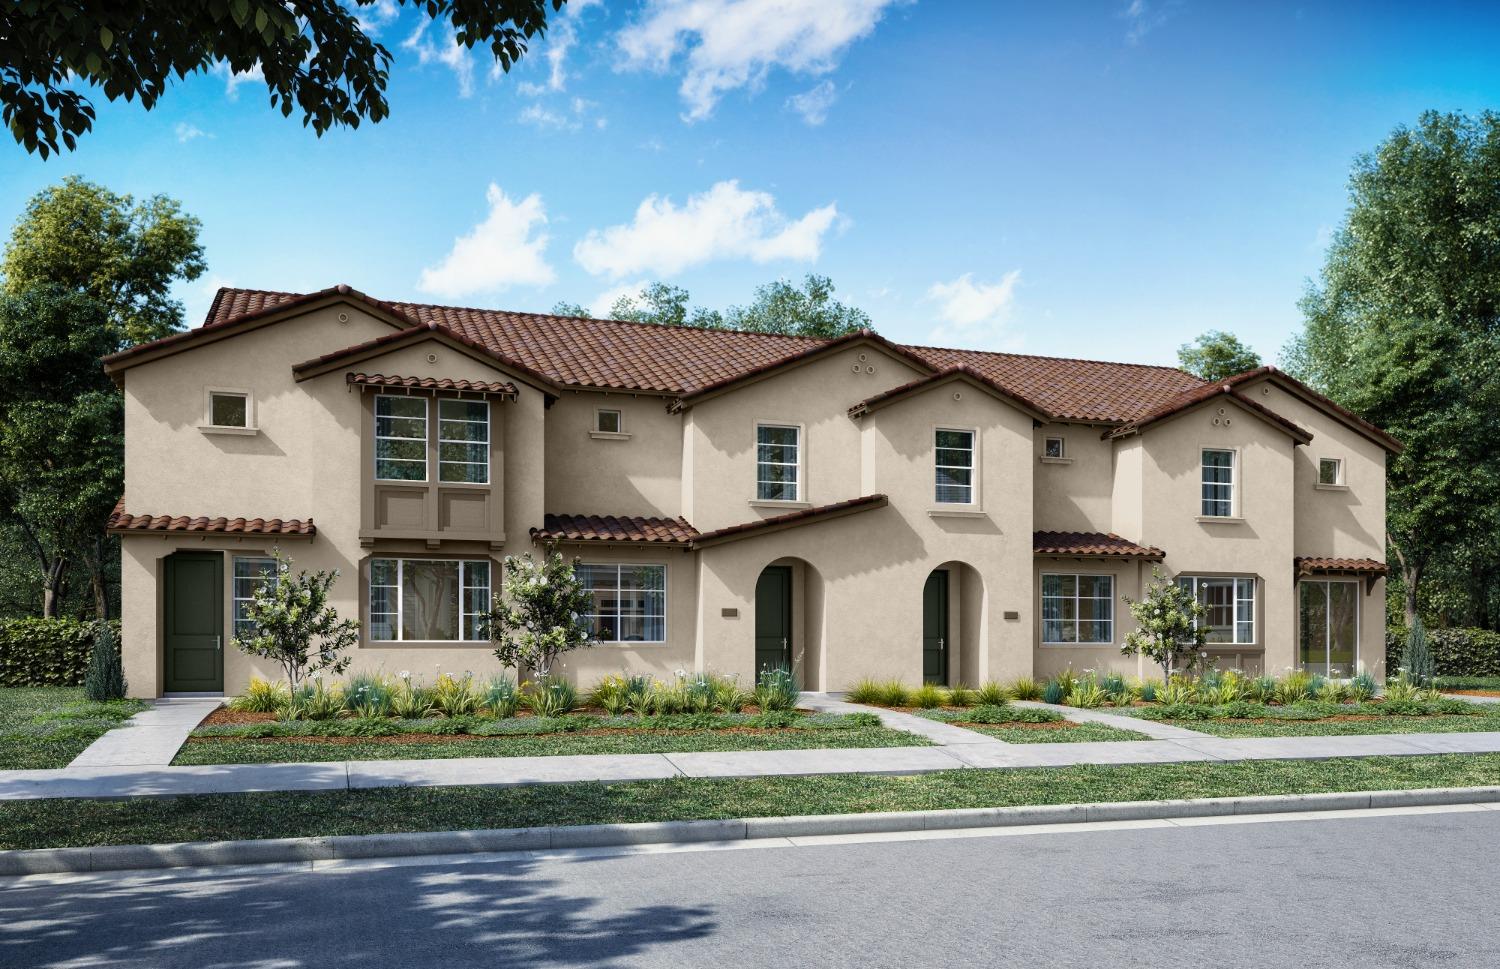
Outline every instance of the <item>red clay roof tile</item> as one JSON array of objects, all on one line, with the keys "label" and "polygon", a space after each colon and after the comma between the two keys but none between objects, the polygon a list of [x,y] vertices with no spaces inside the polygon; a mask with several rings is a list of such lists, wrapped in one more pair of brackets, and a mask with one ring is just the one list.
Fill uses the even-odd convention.
[{"label": "red clay roof tile", "polygon": [[699,532],[682,518],[556,514],[545,514],[542,528],[532,528],[530,534],[534,540],[573,542],[631,542],[664,545],[687,545],[698,536]]},{"label": "red clay roof tile", "polygon": [[310,537],[317,533],[312,519],[280,519],[176,516],[133,514],[125,513],[122,498],[107,520],[107,530],[114,533],[191,533],[264,535]]},{"label": "red clay roof tile", "polygon": [[1159,548],[1138,545],[1112,533],[1097,533],[1062,531],[1036,531],[1033,536],[1034,555],[1045,555],[1116,558],[1136,558],[1153,561],[1159,561],[1165,558],[1165,553]]},{"label": "red clay roof tile", "polygon": [[509,382],[484,382],[461,379],[422,377],[409,377],[351,372],[346,375],[346,382],[352,385],[444,391],[476,392],[491,395],[513,398],[518,394],[515,385]]},{"label": "red clay roof tile", "polygon": [[1297,575],[1338,574],[1385,575],[1389,572],[1388,564],[1367,558],[1299,557],[1294,560]]}]

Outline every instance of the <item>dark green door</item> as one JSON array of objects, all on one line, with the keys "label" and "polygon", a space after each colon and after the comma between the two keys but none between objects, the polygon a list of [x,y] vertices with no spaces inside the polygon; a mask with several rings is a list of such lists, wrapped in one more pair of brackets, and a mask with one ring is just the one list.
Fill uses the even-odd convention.
[{"label": "dark green door", "polygon": [[791,645],[792,633],[791,568],[787,566],[768,566],[762,572],[757,582],[755,598],[755,667],[757,678],[764,669],[782,667],[790,670],[792,666]]},{"label": "dark green door", "polygon": [[223,594],[222,555],[215,553],[177,553],[165,560],[164,643],[165,649],[164,692],[223,692]]},{"label": "dark green door", "polygon": [[927,578],[923,593],[923,682],[942,684],[947,682],[948,668],[948,572],[936,569]]}]

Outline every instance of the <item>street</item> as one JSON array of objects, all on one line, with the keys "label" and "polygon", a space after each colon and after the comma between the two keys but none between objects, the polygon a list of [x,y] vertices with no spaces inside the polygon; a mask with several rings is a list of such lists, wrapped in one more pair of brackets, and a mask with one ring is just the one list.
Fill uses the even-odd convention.
[{"label": "street", "polygon": [[1500,838],[1500,811],[1477,810],[1173,827],[1103,828],[1047,833],[719,850],[508,858],[465,863],[437,860],[314,870],[262,869],[46,877],[0,882],[0,965],[8,967],[93,966],[122,967],[562,966],[735,967],[1033,966],[1046,967],[1490,967],[1496,964],[1500,903],[1479,856]]}]

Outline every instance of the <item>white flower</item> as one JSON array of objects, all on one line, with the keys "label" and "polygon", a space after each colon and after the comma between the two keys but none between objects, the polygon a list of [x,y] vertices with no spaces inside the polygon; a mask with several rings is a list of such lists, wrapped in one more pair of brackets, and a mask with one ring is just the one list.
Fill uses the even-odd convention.
[{"label": "white flower", "polygon": [[412,677],[410,671],[402,670],[398,675],[400,679],[404,680],[408,680]]}]

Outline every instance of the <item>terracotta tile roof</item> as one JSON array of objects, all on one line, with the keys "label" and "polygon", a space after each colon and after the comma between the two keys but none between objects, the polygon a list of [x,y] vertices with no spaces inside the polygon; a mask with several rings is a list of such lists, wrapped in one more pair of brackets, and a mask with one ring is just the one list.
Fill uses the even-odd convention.
[{"label": "terracotta tile roof", "polygon": [[1223,383],[1233,387],[1238,387],[1264,377],[1303,399],[1308,403],[1342,420],[1381,446],[1394,453],[1400,453],[1404,448],[1400,441],[1379,427],[1347,409],[1276,367],[1267,365],[1225,379]]},{"label": "terracotta tile roof", "polygon": [[659,518],[653,517],[546,514],[542,528],[531,528],[532,539],[540,541],[588,542],[632,542],[663,545],[687,545],[699,535],[698,531],[682,518]]},{"label": "terracotta tile roof", "polygon": [[1236,390],[1234,385],[1228,381],[1202,385],[1182,392],[1165,401],[1162,405],[1106,433],[1105,437],[1116,438],[1138,433],[1151,425],[1178,415],[1194,407],[1210,401],[1217,397],[1227,397],[1260,419],[1280,429],[1300,443],[1308,444],[1314,435],[1300,426]]},{"label": "terracotta tile roof", "polygon": [[483,382],[460,379],[421,377],[406,377],[389,375],[357,373],[346,373],[346,382],[353,385],[428,390],[474,392],[513,398],[517,395],[516,387],[511,382]]},{"label": "terracotta tile roof", "polygon": [[123,498],[115,507],[107,521],[107,530],[116,533],[126,532],[232,534],[310,537],[317,533],[312,519],[282,519],[206,517],[130,514],[123,511]]},{"label": "terracotta tile roof", "polygon": [[454,342],[502,365],[533,378],[535,382],[554,391],[558,389],[548,375],[537,372],[527,365],[484,343],[473,339],[438,322],[420,323],[292,365],[292,369],[297,381],[324,373],[344,360],[375,351],[383,351],[433,338]]},{"label": "terracotta tile roof", "polygon": [[693,547],[697,548],[750,536],[764,531],[777,530],[809,523],[815,521],[883,507],[889,504],[888,496],[883,494],[872,494],[821,506],[809,508],[738,524],[699,534],[693,542]]},{"label": "terracotta tile roof", "polygon": [[1035,531],[1033,537],[1034,554],[1043,555],[1119,558],[1137,558],[1153,561],[1159,561],[1165,558],[1165,553],[1159,548],[1138,545],[1111,533],[1097,533],[1062,531]]},{"label": "terracotta tile roof", "polygon": [[968,378],[996,395],[1014,402],[1034,417],[1044,419],[1049,416],[1043,408],[1031,401],[995,383],[968,366],[957,365],[917,379],[866,399],[850,407],[848,413],[850,417],[857,417],[912,394],[957,378]]},{"label": "terracotta tile roof", "polygon": [[1297,575],[1339,574],[1386,575],[1389,571],[1387,564],[1376,560],[1365,558],[1299,557],[1294,560]]}]

